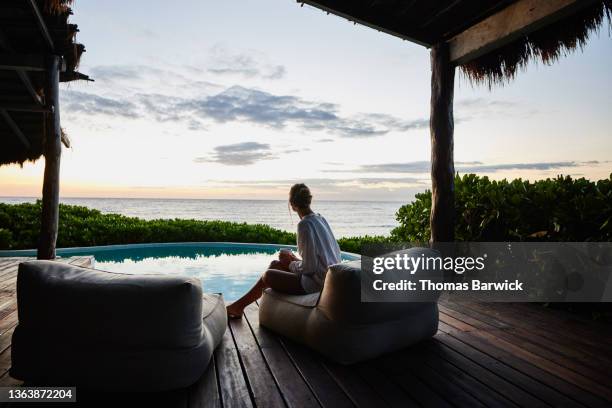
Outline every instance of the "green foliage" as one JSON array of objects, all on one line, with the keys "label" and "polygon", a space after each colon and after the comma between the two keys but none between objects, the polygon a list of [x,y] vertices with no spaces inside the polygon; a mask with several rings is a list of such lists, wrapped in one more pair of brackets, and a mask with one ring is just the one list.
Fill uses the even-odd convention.
[{"label": "green foliage", "polygon": [[0,228],[0,248],[10,248],[12,241],[12,232],[6,229]]},{"label": "green foliage", "polygon": [[[457,240],[464,241],[610,241],[612,237],[612,177],[594,182],[582,178],[574,179],[568,176],[530,182],[521,179],[494,181],[471,174],[455,177],[455,212],[456,222],[455,235]],[[416,195],[415,201],[400,208],[396,214],[400,225],[392,231],[392,240],[416,242],[427,242],[430,236],[429,221],[431,202],[431,191]]]},{"label": "green foliage", "polygon": [[[238,242],[295,244],[295,234],[273,228],[266,225],[239,223],[220,221],[203,221],[179,219],[166,219],[146,220],[114,214],[103,214],[99,211],[85,207],[60,204],[59,213],[59,227],[57,247],[68,247],[157,242],[193,242],[197,241],[208,242]],[[12,205],[0,203],[0,249],[17,249],[36,248],[40,227],[41,202]]]},{"label": "green foliage", "polygon": [[378,236],[373,236],[365,235],[367,236],[355,237],[346,237],[338,239],[339,245],[342,251],[360,254],[362,250],[362,245],[367,244],[375,244],[386,243],[390,240],[388,237]]}]

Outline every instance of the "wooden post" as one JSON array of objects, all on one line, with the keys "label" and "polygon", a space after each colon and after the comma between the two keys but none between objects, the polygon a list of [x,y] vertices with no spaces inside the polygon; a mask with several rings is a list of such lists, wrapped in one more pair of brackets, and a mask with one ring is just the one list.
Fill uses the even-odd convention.
[{"label": "wooden post", "polygon": [[431,152],[432,204],[430,217],[431,237],[430,242],[452,242],[454,238],[454,178],[453,137],[454,129],[453,106],[455,68],[450,59],[449,47],[446,42],[432,47],[431,56],[432,77],[431,82],[431,107],[430,118]]},{"label": "wooden post", "polygon": [[43,149],[45,164],[42,197],[41,229],[37,259],[54,259],[56,255],[56,243],[58,231],[59,213],[59,189],[61,146],[61,134],[59,100],[59,75],[61,60],[59,56],[51,56],[47,74],[47,82],[45,90],[45,103],[53,110],[46,116],[45,127],[45,137]]}]

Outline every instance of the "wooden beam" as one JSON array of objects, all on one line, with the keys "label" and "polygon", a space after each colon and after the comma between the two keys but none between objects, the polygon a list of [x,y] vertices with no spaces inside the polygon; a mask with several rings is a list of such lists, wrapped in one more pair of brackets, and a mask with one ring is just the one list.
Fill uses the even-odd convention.
[{"label": "wooden beam", "polygon": [[53,55],[50,59],[45,95],[48,105],[53,107],[53,113],[47,115],[45,130],[46,134],[43,150],[45,158],[45,164],[42,197],[41,229],[37,255],[38,259],[54,259],[56,255],[56,244],[58,232],[59,216],[59,198],[61,146],[61,133],[59,102],[59,76],[61,64],[61,58]]},{"label": "wooden beam", "polygon": [[6,109],[0,108],[0,115],[4,120],[14,134],[21,142],[28,151],[31,147],[29,140],[25,136],[21,130],[8,113]]},{"label": "wooden beam", "polygon": [[40,106],[44,105],[44,102],[40,96],[36,91],[28,75],[25,71],[19,70],[15,72],[21,80],[23,84],[27,91],[35,102]]},{"label": "wooden beam", "polygon": [[557,21],[593,3],[597,0],[519,0],[500,11],[468,29],[449,40],[450,48],[450,61],[458,65],[463,64],[505,45],[523,36]]},{"label": "wooden beam", "polygon": [[35,19],[43,37],[46,43],[50,50],[50,51],[54,51],[54,45],[53,40],[50,34],[46,24],[37,4],[36,4],[35,0],[28,0],[34,15]]},{"label": "wooden beam", "polygon": [[[9,70],[28,71],[41,72],[45,71],[46,67],[43,55],[33,54],[0,54],[0,70]],[[11,48],[5,49],[7,52],[11,52]]]},{"label": "wooden beam", "polygon": [[34,87],[26,71],[45,71],[44,57],[40,55],[22,54],[12,54],[13,49],[1,30],[0,31],[0,49],[10,54],[0,54],[0,69],[7,70],[14,70],[24,85],[24,86],[34,101],[39,105],[44,105],[44,102]]},{"label": "wooden beam", "polygon": [[447,42],[431,47],[431,66],[432,70],[431,85],[431,107],[430,118],[431,152],[432,201],[430,217],[431,242],[452,242],[454,238],[454,152],[454,128],[453,105],[455,68],[450,59],[450,52]]},{"label": "wooden beam", "polygon": [[47,107],[36,104],[12,103],[0,103],[0,109],[5,110],[9,112],[26,112],[43,113],[47,113],[52,112],[52,109]]},{"label": "wooden beam", "polygon": [[[399,38],[424,46],[429,47],[429,44],[399,32],[368,22],[364,20],[326,6],[315,0],[297,0],[295,1],[302,4],[308,4],[308,5],[326,12],[346,19],[351,22],[356,23]],[[408,5],[412,6],[413,2]]]}]

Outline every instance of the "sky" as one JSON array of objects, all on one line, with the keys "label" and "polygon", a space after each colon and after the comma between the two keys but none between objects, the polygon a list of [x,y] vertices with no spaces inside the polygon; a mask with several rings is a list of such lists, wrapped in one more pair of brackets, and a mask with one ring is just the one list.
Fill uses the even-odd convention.
[{"label": "sky", "polygon": [[[61,122],[72,141],[72,147],[63,151],[61,173],[61,195],[65,197],[139,197],[285,199],[291,183],[306,182],[319,199],[347,200],[410,201],[416,192],[430,188],[429,167],[430,146],[428,125],[430,86],[429,51],[425,48],[289,0],[235,0],[227,2],[195,0],[132,2],[109,0],[102,2],[76,1],[71,22],[79,25],[78,41],[87,45],[79,69],[96,80],[61,85]],[[535,180],[562,174],[593,179],[608,178],[612,170],[612,39],[608,25],[583,48],[551,66],[533,63],[510,84],[490,90],[485,85],[475,86],[458,73],[455,91],[455,168],[460,174],[475,173],[496,179],[520,177]],[[40,196],[44,163],[42,158],[39,162],[0,167],[0,196]]]}]

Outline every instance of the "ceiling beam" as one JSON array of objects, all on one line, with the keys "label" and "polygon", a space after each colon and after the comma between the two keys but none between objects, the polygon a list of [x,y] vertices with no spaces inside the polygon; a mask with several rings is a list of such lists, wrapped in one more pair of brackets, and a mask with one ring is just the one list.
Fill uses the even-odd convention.
[{"label": "ceiling beam", "polygon": [[38,26],[45,41],[50,50],[53,51],[54,49],[54,43],[46,24],[35,0],[27,0],[30,5],[32,10]]},{"label": "ceiling beam", "polygon": [[0,29],[0,50],[11,54],[4,54],[0,55],[0,69],[11,70],[15,70],[22,83],[34,101],[39,105],[43,106],[44,102],[40,95],[36,91],[27,73],[28,70],[37,71],[45,71],[44,57],[40,56],[26,54],[26,55],[13,54],[13,48],[2,31]]},{"label": "ceiling beam", "polygon": [[596,0],[519,0],[466,30],[449,40],[451,62],[460,65],[486,54],[509,43],[523,36],[564,18],[589,5],[593,4]]},{"label": "ceiling beam", "polygon": [[0,70],[4,70],[29,71],[42,72],[46,70],[45,60],[43,55],[33,54],[11,54],[0,54]]},{"label": "ceiling beam", "polygon": [[21,112],[44,113],[48,113],[52,112],[52,108],[38,105],[38,104],[11,103],[0,103],[0,110],[5,110],[9,112]]},{"label": "ceiling beam", "polygon": [[[351,22],[365,26],[390,35],[398,37],[404,40],[410,41],[429,48],[432,45],[409,36],[394,30],[383,27],[346,13],[329,7],[316,0],[297,0],[295,1],[302,4],[307,4],[312,7],[317,8],[323,11],[346,19]],[[412,5],[413,1],[409,4]]]},{"label": "ceiling beam", "polygon": [[15,135],[29,151],[30,148],[30,143],[21,130],[8,113],[5,109],[0,109],[0,117],[2,117],[6,123]]}]

